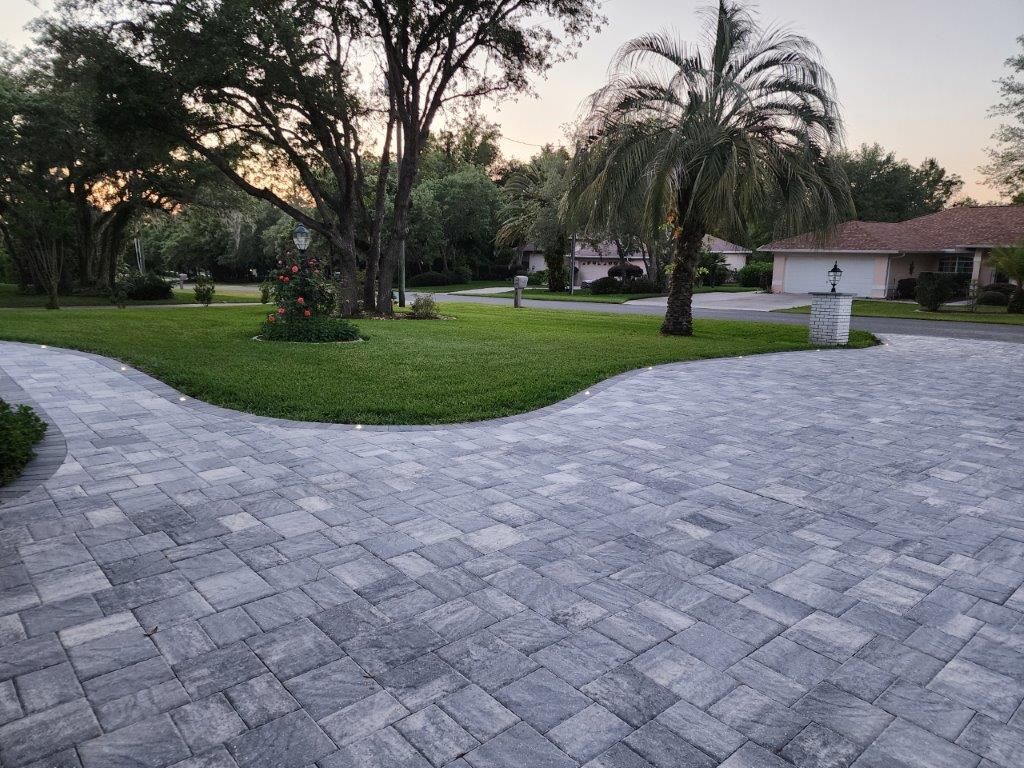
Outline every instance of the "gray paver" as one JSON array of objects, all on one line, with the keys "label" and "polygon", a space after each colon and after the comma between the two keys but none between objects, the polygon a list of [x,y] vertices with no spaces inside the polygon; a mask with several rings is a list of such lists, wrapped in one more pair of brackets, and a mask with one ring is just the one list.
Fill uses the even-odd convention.
[{"label": "gray paver", "polygon": [[[188,401],[143,375],[89,355],[8,343],[0,344],[0,385],[24,385],[66,448],[65,466],[22,497],[3,496],[0,519],[0,762],[16,765],[79,766],[180,763],[180,768],[288,765],[485,768],[587,764],[589,768],[667,768],[674,765],[949,766],[1016,768],[1023,756],[1024,488],[1019,483],[1024,437],[1008,414],[1022,411],[1024,393],[1004,371],[1024,365],[1021,345],[898,337],[876,349],[780,355],[664,366],[616,380],[543,412],[478,425],[364,430],[261,419]],[[759,419],[735,418],[757,402]]]}]

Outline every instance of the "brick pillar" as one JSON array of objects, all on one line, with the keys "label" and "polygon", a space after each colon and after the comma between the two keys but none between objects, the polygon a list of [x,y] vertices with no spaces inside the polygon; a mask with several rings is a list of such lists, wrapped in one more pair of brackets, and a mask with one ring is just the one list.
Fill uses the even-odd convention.
[{"label": "brick pillar", "polygon": [[817,345],[830,346],[838,346],[848,343],[852,308],[853,294],[830,293],[812,293],[811,316],[809,326],[810,342]]}]

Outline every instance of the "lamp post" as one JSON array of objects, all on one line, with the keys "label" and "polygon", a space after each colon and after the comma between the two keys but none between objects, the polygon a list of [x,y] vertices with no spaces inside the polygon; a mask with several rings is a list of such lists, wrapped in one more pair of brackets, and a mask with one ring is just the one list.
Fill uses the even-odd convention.
[{"label": "lamp post", "polygon": [[302,257],[310,244],[311,238],[311,231],[304,225],[300,223],[294,228],[292,237],[294,245]]},{"label": "lamp post", "polygon": [[841,280],[843,271],[839,268],[837,260],[827,274],[828,280],[831,286],[831,293],[836,293],[836,286]]}]

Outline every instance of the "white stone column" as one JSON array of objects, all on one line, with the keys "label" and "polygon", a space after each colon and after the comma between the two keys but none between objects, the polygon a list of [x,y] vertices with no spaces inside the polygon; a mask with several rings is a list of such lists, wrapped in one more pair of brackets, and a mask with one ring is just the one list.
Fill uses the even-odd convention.
[{"label": "white stone column", "polygon": [[823,292],[821,293],[812,293],[811,314],[809,326],[810,343],[830,347],[848,344],[854,294]]}]

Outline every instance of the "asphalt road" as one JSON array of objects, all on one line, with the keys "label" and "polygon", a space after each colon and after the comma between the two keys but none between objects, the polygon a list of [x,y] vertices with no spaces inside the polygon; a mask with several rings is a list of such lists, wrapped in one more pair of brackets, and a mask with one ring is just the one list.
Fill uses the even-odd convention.
[{"label": "asphalt road", "polygon": [[[879,334],[897,334],[1024,343],[1024,325],[1001,325],[984,323],[868,317],[853,317],[851,324],[853,328]],[[568,311],[594,311],[610,313],[664,315],[664,307],[648,305],[536,300],[523,299],[523,307]],[[698,318],[736,320],[796,325],[806,325],[810,315],[743,310],[725,310],[695,309],[693,314]],[[436,294],[439,300],[445,302],[462,302],[501,305],[510,305],[513,299],[453,294]]]}]

